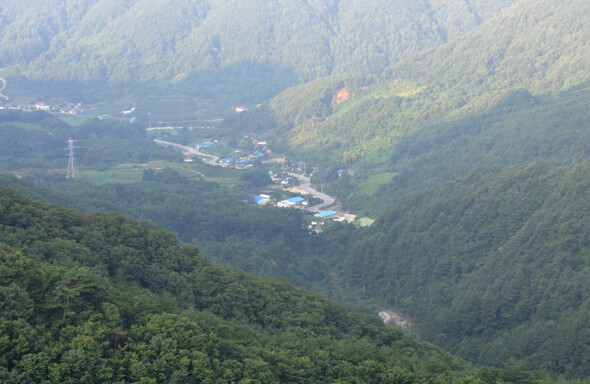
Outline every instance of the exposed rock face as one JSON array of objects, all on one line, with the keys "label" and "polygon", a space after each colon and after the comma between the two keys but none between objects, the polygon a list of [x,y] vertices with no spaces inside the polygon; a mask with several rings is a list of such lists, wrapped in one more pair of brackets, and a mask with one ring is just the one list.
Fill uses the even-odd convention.
[{"label": "exposed rock face", "polygon": [[379,311],[379,316],[385,324],[391,324],[397,327],[405,330],[410,332],[410,328],[411,324],[407,319],[405,319],[400,315],[392,311]]},{"label": "exposed rock face", "polygon": [[346,101],[351,97],[350,93],[347,88],[343,87],[336,92],[331,103],[333,105],[339,105]]}]

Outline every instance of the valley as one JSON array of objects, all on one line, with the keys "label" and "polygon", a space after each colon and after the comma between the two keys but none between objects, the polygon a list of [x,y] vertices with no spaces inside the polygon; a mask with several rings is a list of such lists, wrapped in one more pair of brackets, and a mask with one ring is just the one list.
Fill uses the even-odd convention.
[{"label": "valley", "polygon": [[[586,384],[590,380],[589,211],[590,141],[590,5],[584,0],[365,1],[132,0],[121,4],[110,0],[23,2],[5,0],[0,7],[0,273],[0,382],[10,383],[158,383],[209,382],[232,383],[311,383]],[[66,170],[73,168],[80,178],[66,178]]]}]

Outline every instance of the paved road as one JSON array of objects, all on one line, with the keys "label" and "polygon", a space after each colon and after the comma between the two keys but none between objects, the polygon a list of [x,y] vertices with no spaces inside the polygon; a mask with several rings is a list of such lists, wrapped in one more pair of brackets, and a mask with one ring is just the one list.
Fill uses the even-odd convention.
[{"label": "paved road", "polygon": [[309,207],[305,210],[312,212],[319,212],[328,207],[336,203],[336,199],[331,196],[316,190],[311,187],[311,181],[309,177],[302,175],[294,173],[289,173],[289,175],[298,179],[300,183],[299,188],[304,191],[310,194],[314,197],[321,199],[323,202],[319,204]]},{"label": "paved road", "polygon": [[201,152],[195,147],[182,145],[177,143],[170,142],[159,139],[154,139],[154,142],[159,145],[166,146],[171,146],[183,152],[184,155],[190,157],[199,157],[203,159],[205,163],[210,165],[215,166],[227,167],[229,165],[225,163],[219,163],[219,157],[213,155],[207,154]]},{"label": "paved road", "polygon": [[[334,197],[318,191],[311,187],[311,181],[309,177],[294,173],[289,173],[289,175],[298,179],[300,183],[299,188],[313,196],[322,200],[323,202],[307,208],[306,210],[312,212],[319,212],[328,207],[335,204],[336,200]],[[159,139],[153,139],[159,145],[166,146],[170,146],[182,151],[185,156],[194,157],[194,156],[202,158],[206,164],[217,166],[226,167],[229,165],[225,163],[219,163],[219,157],[200,152],[197,148],[190,146],[186,146],[176,143],[166,141]]]},{"label": "paved road", "polygon": [[10,100],[8,99],[10,98],[6,96],[1,92],[5,89],[6,85],[6,80],[4,78],[0,77],[0,82],[2,82],[2,87],[0,89],[0,97],[5,98],[6,101]]}]

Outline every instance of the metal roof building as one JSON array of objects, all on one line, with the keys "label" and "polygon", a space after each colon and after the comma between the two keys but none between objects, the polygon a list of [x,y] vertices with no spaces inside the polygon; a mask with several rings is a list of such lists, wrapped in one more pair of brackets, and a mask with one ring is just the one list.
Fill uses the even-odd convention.
[{"label": "metal roof building", "polygon": [[305,199],[301,197],[294,197],[289,199],[283,200],[286,202],[292,204],[296,204],[305,201]]},{"label": "metal roof building", "polygon": [[320,212],[314,215],[314,216],[322,218],[324,218],[338,214],[337,213],[337,212],[330,210],[328,211],[326,211]]}]

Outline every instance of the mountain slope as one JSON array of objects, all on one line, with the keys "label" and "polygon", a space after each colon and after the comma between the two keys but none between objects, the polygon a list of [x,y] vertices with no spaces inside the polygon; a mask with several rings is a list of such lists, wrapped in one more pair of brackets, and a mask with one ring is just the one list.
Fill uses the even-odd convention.
[{"label": "mountain slope", "polygon": [[198,85],[206,71],[233,67],[237,78],[261,74],[263,82],[275,82],[274,88],[283,89],[292,84],[332,74],[361,72],[377,74],[390,65],[420,50],[436,46],[460,36],[518,0],[497,0],[486,3],[474,0],[459,2],[445,0],[392,2],[386,5],[378,1],[360,2],[349,0],[316,1],[292,0],[279,2],[230,0],[173,1],[167,0],[154,1],[138,0],[122,3],[110,0],[43,1],[35,0],[24,5],[14,0],[8,0],[0,8],[0,27],[3,50],[0,54],[0,68],[18,65],[23,74],[30,79],[72,81],[90,84],[106,83],[125,84],[157,79],[173,79]]},{"label": "mountain slope", "polygon": [[11,190],[1,189],[0,194],[0,340],[0,380],[4,383],[33,382],[71,383],[154,382],[200,382],[331,383],[339,380],[353,382],[433,382],[444,379],[450,382],[476,382],[474,376],[461,379],[457,375],[464,365],[461,361],[381,323],[377,318],[357,315],[319,295],[311,294],[280,281],[261,280],[205,262],[195,247],[181,247],[172,234],[114,215],[97,214],[81,215],[71,210],[32,201]]},{"label": "mountain slope", "polygon": [[[392,204],[405,194],[430,188],[443,181],[467,174],[477,168],[487,164],[513,165],[546,160],[567,164],[589,157],[590,133],[588,129],[590,122],[590,87],[586,84],[548,97],[536,97],[522,89],[510,91],[494,100],[493,106],[483,113],[449,121],[431,124],[415,133],[400,138],[395,150],[382,160],[383,167],[392,175],[387,181],[373,187],[370,194],[362,189],[354,190],[343,198],[344,202],[360,211],[379,212],[381,207]],[[335,180],[334,187],[339,188],[348,180]]]},{"label": "mountain slope", "polygon": [[[331,153],[337,161],[344,151],[354,152],[358,159],[376,157],[380,152],[394,150],[400,137],[419,130],[430,124],[445,121],[449,122],[489,110],[500,95],[514,89],[525,89],[534,95],[569,89],[590,79],[587,69],[590,64],[590,10],[587,1],[575,0],[556,3],[549,0],[520,2],[479,26],[466,35],[438,48],[420,53],[389,68],[377,83],[359,92],[349,92],[356,95],[340,105],[330,104],[330,98],[315,101],[315,113],[309,114],[297,104],[290,104],[281,95],[272,102],[271,109],[278,123],[290,132],[288,143],[295,152],[302,147],[310,152],[319,150]],[[337,93],[338,87],[327,85],[323,91],[328,94]],[[299,90],[303,99],[306,92],[304,88]],[[318,92],[314,85],[310,93]],[[291,116],[304,116],[298,119]]]},{"label": "mountain slope", "polygon": [[510,168],[492,167],[481,169],[464,178],[442,184],[425,193],[408,195],[386,213],[362,235],[357,237],[345,264],[345,284],[350,286],[352,297],[370,302],[379,307],[390,306],[407,314],[412,318],[420,335],[470,360],[485,364],[501,364],[511,357],[525,360],[531,369],[544,369],[574,377],[589,376],[590,339],[587,332],[590,309],[589,283],[590,261],[588,257],[590,218],[588,197],[590,162],[585,161],[568,166],[557,166],[546,164],[529,165]]}]

